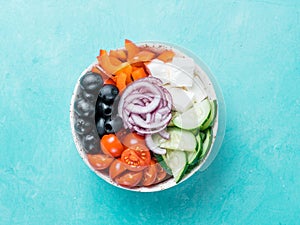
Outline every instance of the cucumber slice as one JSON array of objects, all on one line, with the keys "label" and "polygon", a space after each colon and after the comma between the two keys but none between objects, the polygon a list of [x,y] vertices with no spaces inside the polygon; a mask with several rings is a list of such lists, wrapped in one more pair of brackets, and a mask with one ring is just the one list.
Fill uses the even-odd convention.
[{"label": "cucumber slice", "polygon": [[216,117],[217,111],[217,102],[216,100],[212,100],[211,102],[210,100],[211,112],[207,120],[200,126],[200,130],[204,130],[213,125],[214,121]]},{"label": "cucumber slice", "polygon": [[196,145],[197,143],[195,137],[192,132],[185,130],[180,129],[176,127],[171,127],[167,128],[167,130],[168,134],[169,132],[170,137],[168,140],[163,138],[158,134],[153,134],[152,138],[155,144],[162,148],[175,150],[186,151],[195,151]]},{"label": "cucumber slice", "polygon": [[207,129],[206,131],[206,135],[205,135],[206,137],[204,141],[203,142],[203,150],[200,156],[200,159],[202,159],[207,151],[210,149],[212,142],[212,131],[211,129]]},{"label": "cucumber slice", "polygon": [[163,157],[163,155],[155,154],[154,155],[157,160],[157,161],[161,166],[168,174],[172,175],[172,172],[168,165],[166,163]]},{"label": "cucumber slice", "polygon": [[199,162],[199,158],[201,154],[202,150],[202,141],[199,134],[198,136],[197,134],[196,138],[197,142],[197,146],[195,151],[193,152],[187,152],[187,156],[188,164],[190,165],[194,165],[198,163]]},{"label": "cucumber slice", "polygon": [[205,132],[201,131],[200,132],[200,136],[202,141],[205,140],[206,135]]},{"label": "cucumber slice", "polygon": [[167,149],[167,153],[164,155],[162,155],[163,158],[166,163],[171,170],[174,177],[175,182],[178,183],[183,177],[187,168],[187,159],[186,154],[184,151],[168,150]]},{"label": "cucumber slice", "polygon": [[200,127],[208,118],[210,114],[211,108],[210,103],[208,99],[204,99],[203,101],[195,103],[192,108],[180,114],[175,115],[173,121],[174,125],[178,127],[183,129],[190,130]]}]

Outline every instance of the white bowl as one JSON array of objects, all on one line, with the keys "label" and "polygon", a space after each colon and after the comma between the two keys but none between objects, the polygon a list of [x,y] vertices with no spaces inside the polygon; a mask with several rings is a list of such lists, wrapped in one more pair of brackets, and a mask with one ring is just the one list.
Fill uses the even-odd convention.
[{"label": "white bowl", "polygon": [[153,192],[167,189],[177,185],[187,180],[197,171],[204,171],[210,165],[217,155],[223,140],[225,132],[225,106],[223,96],[218,84],[215,78],[209,69],[199,58],[189,51],[181,47],[171,44],[153,41],[148,41],[146,42],[138,43],[138,46],[160,49],[162,50],[169,49],[174,51],[176,55],[186,57],[192,58],[196,64],[195,74],[199,76],[209,99],[217,99],[217,112],[215,121],[212,127],[213,135],[212,145],[198,165],[178,183],[175,182],[173,178],[167,180],[149,187],[145,187],[127,188],[119,185],[109,177],[94,169],[88,162],[86,154],[80,141],[79,137],[74,128],[75,120],[74,104],[80,86],[79,82],[80,78],[94,66],[99,62],[94,62],[83,71],[78,79],[72,96],[70,108],[70,120],[73,138],[79,154],[88,167],[104,180],[113,185],[126,190],[141,192]]}]

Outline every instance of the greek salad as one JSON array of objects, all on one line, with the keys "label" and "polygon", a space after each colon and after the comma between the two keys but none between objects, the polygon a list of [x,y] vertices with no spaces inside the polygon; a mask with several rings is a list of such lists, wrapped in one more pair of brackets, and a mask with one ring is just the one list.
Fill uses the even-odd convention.
[{"label": "greek salad", "polygon": [[91,167],[108,177],[117,184],[127,188],[146,187],[157,184],[173,178],[177,184],[197,166],[206,155],[211,146],[213,138],[212,128],[217,114],[217,101],[208,97],[199,75],[195,73],[195,63],[193,59],[176,54],[174,50],[157,48],[146,45],[139,46],[129,40],[125,40],[124,48],[108,51],[101,49],[97,57],[97,61],[80,79],[80,86],[74,104],[75,120],[74,129],[82,145],[88,161]]}]

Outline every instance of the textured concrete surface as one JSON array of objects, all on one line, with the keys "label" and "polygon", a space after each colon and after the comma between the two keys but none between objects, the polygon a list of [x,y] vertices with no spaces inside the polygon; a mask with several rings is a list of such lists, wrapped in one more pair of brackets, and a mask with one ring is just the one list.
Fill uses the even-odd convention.
[{"label": "textured concrete surface", "polygon": [[[1,1],[0,14],[0,210],[0,224],[176,224],[299,224],[300,206],[300,152],[300,100],[299,96],[300,76],[300,4],[299,0],[229,0],[177,1],[140,1],[121,4],[116,1],[36,1],[13,0]],[[81,71],[94,60],[100,47],[110,49],[122,45],[124,37],[135,41],[159,40],[178,44],[191,50],[205,61],[213,71],[223,91],[227,108],[227,129],[224,143],[215,161],[205,172],[197,174],[179,186],[163,192],[143,194],[128,192],[111,186],[89,171],[79,157],[72,140],[69,124],[69,104],[74,85]]]}]

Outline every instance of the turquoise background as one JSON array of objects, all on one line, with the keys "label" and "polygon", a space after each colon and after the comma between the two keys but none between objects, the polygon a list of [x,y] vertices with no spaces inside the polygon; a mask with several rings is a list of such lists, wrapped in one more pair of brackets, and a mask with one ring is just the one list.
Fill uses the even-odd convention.
[{"label": "turquoise background", "polygon": [[[235,0],[171,1],[128,1],[124,4],[119,1],[53,1],[13,0],[1,1],[0,16],[0,224],[177,224],[299,224],[300,206],[300,96],[300,0]],[[69,106],[74,86],[81,71],[94,60],[100,48],[109,49],[122,46],[125,38],[135,41],[158,40],[177,44],[193,51],[210,67],[222,88],[227,108],[227,125],[224,143],[215,161],[205,172],[199,173],[177,187],[158,193],[133,193],[111,186],[91,172],[79,157],[72,139],[69,122]]]}]

